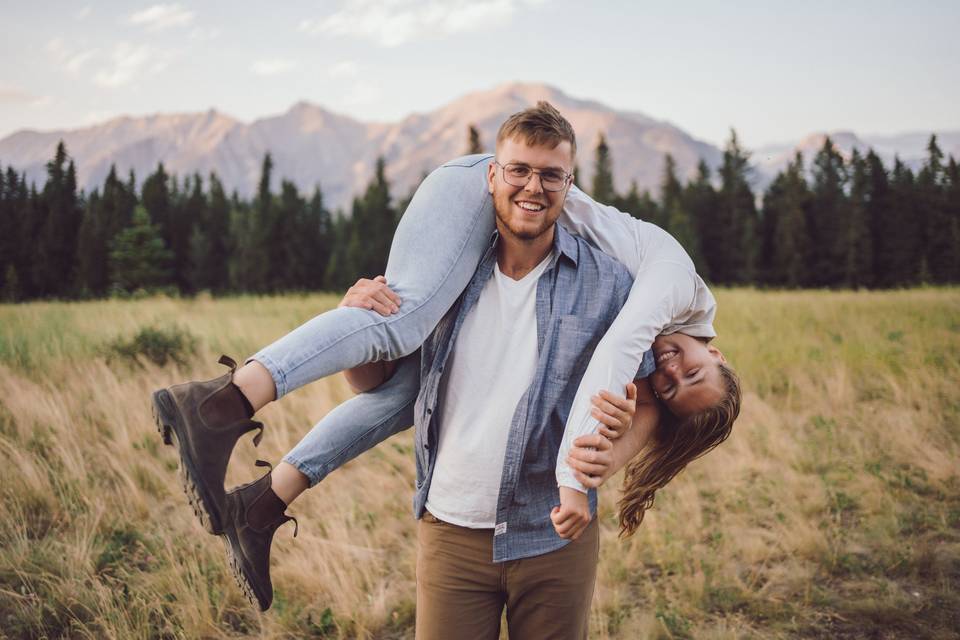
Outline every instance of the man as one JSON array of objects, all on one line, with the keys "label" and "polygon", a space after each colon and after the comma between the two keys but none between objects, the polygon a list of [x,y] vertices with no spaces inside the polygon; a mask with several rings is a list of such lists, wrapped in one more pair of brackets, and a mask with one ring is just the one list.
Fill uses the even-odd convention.
[{"label": "man", "polygon": [[[556,223],[572,180],[576,142],[571,125],[549,104],[541,103],[506,120],[498,135],[496,159],[488,166],[488,183],[496,214],[496,231],[490,247],[463,295],[422,346],[420,387],[415,409],[417,476],[415,514],[420,519],[417,570],[417,638],[497,638],[504,605],[511,638],[585,638],[596,572],[599,543],[595,495],[557,486],[554,467],[573,396],[592,351],[626,300],[633,279],[622,265],[569,233]],[[394,365],[380,362],[353,369],[349,375],[370,385],[388,379]],[[573,543],[557,534],[576,526],[586,528]],[[643,377],[653,368],[646,357]],[[562,514],[553,508],[560,502],[565,506]]]}]

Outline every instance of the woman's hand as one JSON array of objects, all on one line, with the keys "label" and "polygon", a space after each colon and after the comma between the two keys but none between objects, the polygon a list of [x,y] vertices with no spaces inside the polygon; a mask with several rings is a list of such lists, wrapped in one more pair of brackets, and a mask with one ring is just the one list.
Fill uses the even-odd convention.
[{"label": "woman's hand", "polygon": [[626,398],[604,390],[598,395],[591,398],[593,406],[590,414],[601,424],[597,432],[610,439],[614,440],[620,437],[630,429],[637,406],[637,386],[632,382],[626,386]]},{"label": "woman's hand", "polygon": [[613,443],[605,436],[596,433],[578,437],[574,442],[566,461],[573,471],[574,477],[587,488],[599,488],[616,470],[613,452]]},{"label": "woman's hand", "polygon": [[384,275],[379,275],[372,280],[360,278],[348,291],[337,307],[354,307],[372,310],[383,316],[388,316],[399,311],[401,300],[387,285]]}]

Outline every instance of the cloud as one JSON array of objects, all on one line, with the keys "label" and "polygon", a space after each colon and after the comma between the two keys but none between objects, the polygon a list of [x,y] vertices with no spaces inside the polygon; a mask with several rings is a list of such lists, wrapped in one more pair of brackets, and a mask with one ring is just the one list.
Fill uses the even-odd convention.
[{"label": "cloud", "polygon": [[46,48],[47,52],[56,64],[60,65],[64,70],[72,74],[76,74],[89,62],[97,55],[98,51],[97,49],[80,50],[67,44],[62,38],[57,37],[52,39],[47,43]]},{"label": "cloud", "polygon": [[186,9],[178,3],[173,4],[157,4],[132,14],[128,17],[128,22],[135,25],[144,26],[149,30],[160,30],[172,27],[180,27],[189,25],[193,20],[195,16],[194,12]]},{"label": "cloud", "polygon": [[98,53],[98,49],[92,49],[90,50],[82,51],[72,55],[65,63],[65,69],[71,73],[76,73],[80,71],[82,67],[94,57]]},{"label": "cloud", "polygon": [[264,59],[256,61],[251,65],[250,69],[254,74],[262,76],[274,76],[290,72],[296,67],[296,63],[291,60],[274,58],[272,59]]},{"label": "cloud", "polygon": [[0,105],[17,105],[33,107],[44,107],[52,103],[52,98],[49,96],[38,96],[18,87],[10,86],[0,85]]},{"label": "cloud", "polygon": [[202,27],[194,27],[189,33],[189,39],[201,41],[209,41],[218,38],[221,34],[221,29],[217,27],[204,28]]},{"label": "cloud", "polygon": [[543,0],[488,0],[484,3],[473,0],[348,0],[339,10],[322,18],[302,20],[298,27],[299,31],[314,36],[327,35],[350,36],[369,39],[385,47],[393,47],[421,38],[436,35],[448,35],[463,32],[479,30],[507,22],[521,6],[541,5]]},{"label": "cloud", "polygon": [[341,61],[332,65],[327,72],[331,78],[351,78],[357,76],[359,72],[359,67],[354,61]]},{"label": "cloud", "polygon": [[380,89],[374,84],[364,81],[360,81],[348,90],[342,100],[344,105],[350,107],[355,107],[373,104],[380,101],[383,97]]},{"label": "cloud", "polygon": [[89,4],[81,8],[75,15],[77,20],[82,20],[89,16],[92,12],[92,8]]},{"label": "cloud", "polygon": [[94,82],[101,87],[110,88],[115,88],[126,84],[144,72],[156,73],[163,70],[167,64],[166,60],[147,45],[135,46],[126,42],[122,42],[116,45],[111,56],[111,62],[109,66],[98,71],[93,78]]}]

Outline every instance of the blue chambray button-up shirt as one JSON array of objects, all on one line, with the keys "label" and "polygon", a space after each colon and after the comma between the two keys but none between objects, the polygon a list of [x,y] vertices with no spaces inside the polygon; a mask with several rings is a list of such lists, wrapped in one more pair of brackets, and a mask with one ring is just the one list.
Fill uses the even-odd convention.
[{"label": "blue chambray button-up shirt", "polygon": [[[555,230],[553,260],[536,284],[536,312],[538,359],[533,381],[519,401],[510,426],[500,485],[494,534],[494,563],[544,554],[570,543],[557,535],[548,514],[560,499],[555,477],[556,458],[575,393],[595,347],[617,315],[629,293],[633,280],[625,267],[557,224]],[[422,346],[420,388],[414,410],[417,477],[413,511],[418,519],[423,515],[436,461],[440,424],[434,419],[445,366],[466,316],[475,305],[486,282],[493,274],[498,236],[495,231],[490,246],[465,291]],[[652,352],[645,353],[637,377],[645,377],[654,370]],[[596,491],[590,490],[588,496],[591,513],[596,515]]]}]

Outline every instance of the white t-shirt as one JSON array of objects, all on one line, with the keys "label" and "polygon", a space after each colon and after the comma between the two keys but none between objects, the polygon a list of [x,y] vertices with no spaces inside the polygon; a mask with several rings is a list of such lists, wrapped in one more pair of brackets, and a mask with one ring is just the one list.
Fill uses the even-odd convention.
[{"label": "white t-shirt", "polygon": [[535,310],[537,282],[551,261],[553,255],[548,255],[540,264],[518,281],[505,276],[496,265],[493,275],[485,284],[475,305],[466,316],[448,361],[439,399],[439,437],[436,463],[425,507],[440,520],[470,528],[494,528],[504,458],[511,424],[518,402],[532,382],[538,360],[536,314]]}]

